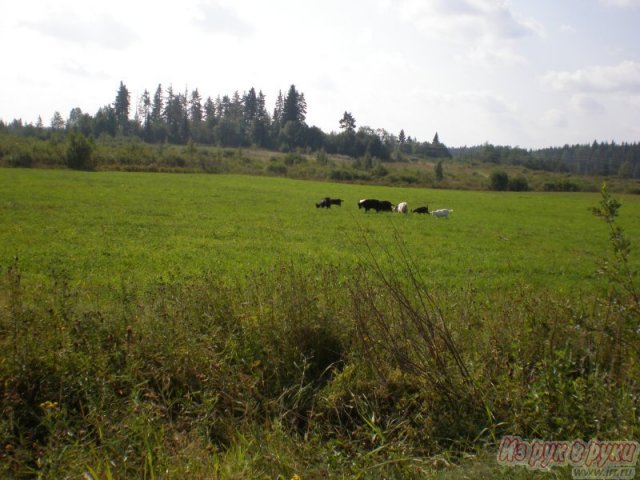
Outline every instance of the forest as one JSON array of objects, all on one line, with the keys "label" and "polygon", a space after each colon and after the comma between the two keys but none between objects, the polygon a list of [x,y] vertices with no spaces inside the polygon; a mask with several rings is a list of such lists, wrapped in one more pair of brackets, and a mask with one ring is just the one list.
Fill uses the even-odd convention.
[{"label": "forest", "polygon": [[308,107],[303,93],[292,84],[286,92],[279,90],[272,113],[267,110],[266,95],[253,87],[241,94],[237,90],[231,95],[220,95],[204,99],[197,88],[192,91],[176,92],[171,85],[165,89],[160,83],[152,94],[147,90],[136,100],[134,109],[128,88],[121,81],[113,102],[105,105],[92,115],[77,107],[73,108],[66,119],[56,111],[47,126],[40,117],[35,125],[16,118],[9,123],[0,122],[0,132],[45,139],[72,131],[89,138],[133,138],[149,144],[196,145],[211,145],[221,147],[255,147],[282,152],[320,152],[376,162],[398,162],[425,159],[455,159],[488,164],[521,166],[533,170],[581,175],[614,176],[626,179],[640,179],[640,143],[593,142],[585,145],[567,145],[534,150],[508,146],[498,146],[487,143],[477,146],[447,147],[436,132],[432,141],[421,141],[402,130],[396,135],[382,128],[357,127],[354,115],[346,110],[337,121],[340,131],[323,132],[319,127],[307,125],[306,118]]}]

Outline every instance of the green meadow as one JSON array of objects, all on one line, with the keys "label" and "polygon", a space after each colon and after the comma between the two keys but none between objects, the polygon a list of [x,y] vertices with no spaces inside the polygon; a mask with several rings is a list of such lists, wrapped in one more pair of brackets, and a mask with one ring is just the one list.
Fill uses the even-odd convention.
[{"label": "green meadow", "polygon": [[[504,288],[523,283],[536,287],[557,289],[568,294],[599,286],[594,273],[608,248],[606,226],[591,215],[590,208],[599,202],[596,194],[469,192],[324,183],[264,177],[188,174],[183,175],[3,169],[0,173],[0,265],[7,267],[17,255],[26,280],[44,279],[57,269],[64,269],[74,282],[90,289],[118,286],[123,280],[140,285],[168,278],[176,279],[211,271],[232,280],[235,276],[285,262],[301,265],[320,263],[348,266],[364,254],[365,242],[392,246],[394,242],[404,242],[424,278],[432,286],[464,286],[470,284],[483,288]],[[360,198],[376,198],[409,202],[410,208],[428,204],[430,208],[453,208],[450,220],[415,214],[403,215],[359,211],[356,204]],[[640,235],[640,197],[624,196],[620,221],[632,239]],[[343,206],[316,210],[314,203],[326,196],[343,198]]]},{"label": "green meadow", "polygon": [[[548,440],[616,440],[639,438],[640,422],[637,405],[640,394],[640,303],[637,285],[640,196],[615,195],[622,205],[612,225],[623,229],[612,242],[610,226],[590,212],[605,198],[595,193],[506,193],[402,188],[230,175],[94,172],[60,170],[0,169],[0,475],[4,478],[166,479],[475,478],[549,478],[549,473],[498,464],[495,457],[503,434]],[[356,207],[362,197],[454,210],[448,220],[420,214],[366,213]],[[344,199],[343,206],[320,210],[314,204],[326,196]],[[569,467],[553,467],[554,478],[572,478]]]}]

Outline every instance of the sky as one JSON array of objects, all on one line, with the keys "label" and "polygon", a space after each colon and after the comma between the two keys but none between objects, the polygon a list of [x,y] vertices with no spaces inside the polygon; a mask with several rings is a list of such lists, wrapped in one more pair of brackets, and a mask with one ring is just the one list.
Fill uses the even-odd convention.
[{"label": "sky", "polygon": [[197,89],[203,98],[248,91],[252,87],[266,95],[267,109],[272,112],[279,91],[286,93],[292,83],[304,94],[308,106],[307,123],[328,132],[337,131],[344,111],[352,113],[358,127],[382,128],[396,135],[401,131],[419,141],[432,141],[435,132],[447,146],[491,144],[538,148],[603,141],[640,142],[640,0],[179,0],[113,0],[97,2],[90,0],[0,0],[0,38],[2,65],[0,77],[0,120],[36,123],[39,115],[47,126],[57,110],[66,119],[73,107],[94,115],[100,107],[113,103],[121,80],[131,94],[132,110],[146,88],[152,95],[159,84],[181,92]]}]

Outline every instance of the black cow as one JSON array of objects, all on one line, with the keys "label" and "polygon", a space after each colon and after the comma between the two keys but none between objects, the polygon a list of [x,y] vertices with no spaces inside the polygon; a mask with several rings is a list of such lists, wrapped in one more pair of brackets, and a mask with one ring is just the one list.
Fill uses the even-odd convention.
[{"label": "black cow", "polygon": [[331,199],[328,197],[324,197],[320,202],[315,204],[316,206],[316,208],[330,208],[331,206]]},{"label": "black cow", "polygon": [[331,205],[336,205],[341,206],[341,205],[343,201],[342,199],[329,199]]},{"label": "black cow", "polygon": [[386,211],[392,211],[393,205],[388,201],[381,201],[374,199],[363,199],[358,202],[359,209],[364,208],[366,213],[371,209],[377,210],[375,212]]},{"label": "black cow", "polygon": [[394,206],[391,202],[387,201],[381,201],[379,211],[389,211],[389,212],[393,211]]},{"label": "black cow", "polygon": [[419,207],[413,210],[414,213],[423,214],[428,214],[430,213],[427,205],[424,207]]}]

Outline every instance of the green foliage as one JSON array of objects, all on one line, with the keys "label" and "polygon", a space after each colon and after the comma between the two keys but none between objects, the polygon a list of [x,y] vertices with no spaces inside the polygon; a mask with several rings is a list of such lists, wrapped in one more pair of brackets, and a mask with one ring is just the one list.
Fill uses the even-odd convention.
[{"label": "green foliage", "polygon": [[67,134],[66,163],[69,168],[80,170],[92,170],[95,168],[94,153],[94,145],[92,141],[88,139],[81,133],[75,131],[71,131]]},{"label": "green foliage", "polygon": [[509,187],[509,178],[507,173],[502,170],[498,170],[500,171],[495,171],[491,174],[490,178],[490,182],[489,189],[496,191],[506,191]]},{"label": "green foliage", "polygon": [[443,161],[438,161],[435,167],[435,174],[436,180],[440,181],[444,179]]},{"label": "green foliage", "polygon": [[640,292],[635,283],[635,273],[630,262],[631,244],[623,229],[616,221],[622,204],[610,195],[605,182],[601,189],[601,200],[598,207],[592,207],[592,213],[606,222],[609,228],[609,238],[615,261],[611,264],[607,263],[603,264],[603,272],[606,273],[617,297],[622,293],[623,297],[622,302],[623,307],[630,316],[626,330],[628,329],[627,335],[637,336],[639,332],[640,320]]},{"label": "green foliage", "polygon": [[[628,238],[637,238],[640,226],[620,215],[620,202],[603,190],[596,213],[609,226],[614,256],[609,269],[615,276],[594,277],[593,269],[607,242],[591,229],[594,218],[585,207],[596,195],[517,194],[505,209],[503,194],[348,185],[271,178],[7,169],[0,178],[0,432],[2,440],[0,476],[10,478],[100,477],[105,478],[266,478],[458,478],[466,475],[491,478],[531,478],[495,464],[495,442],[505,433],[531,438],[637,438],[640,428],[636,413],[640,370],[637,303],[620,281],[637,267]],[[357,210],[356,201],[367,196],[456,208],[456,216],[447,222],[419,215],[365,214]],[[346,200],[342,207],[317,210],[312,201],[328,195]],[[212,158],[242,162],[234,149],[212,151]],[[625,196],[625,210],[632,219],[640,210],[639,199]],[[122,152],[142,155],[141,145],[121,144]]]},{"label": "green foliage", "polygon": [[523,176],[519,176],[508,180],[508,189],[512,191],[528,191],[529,187],[528,180]]},{"label": "green foliage", "polygon": [[345,111],[342,118],[339,122],[340,128],[347,132],[355,133],[356,122],[354,116],[349,112]]}]

